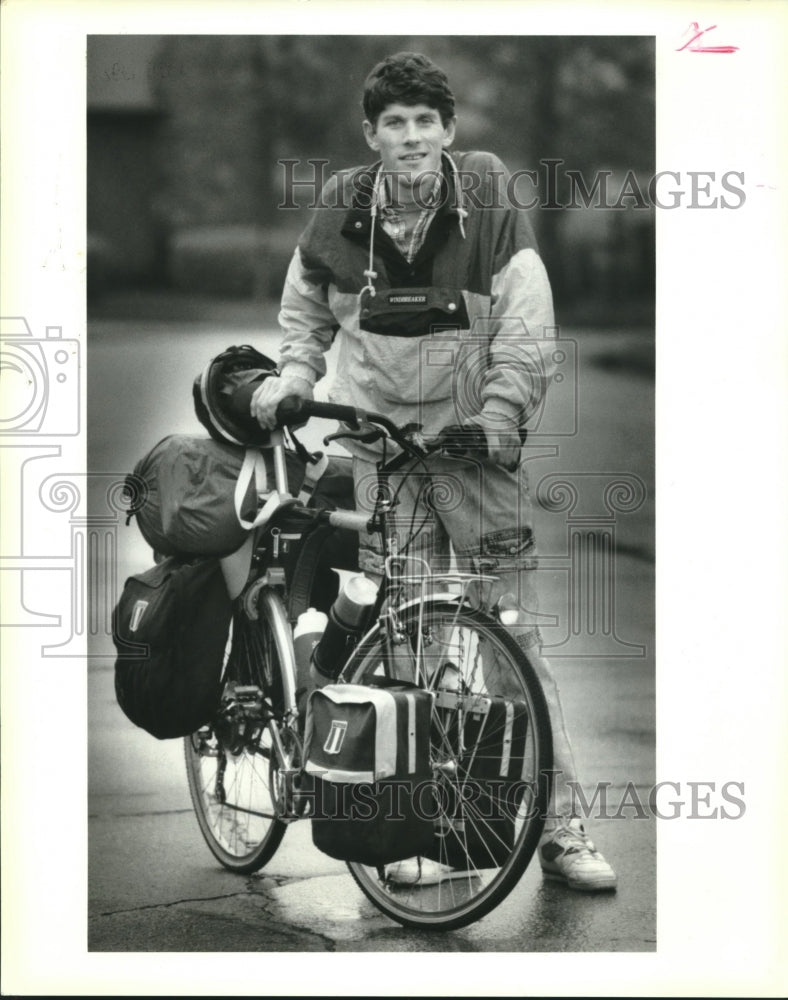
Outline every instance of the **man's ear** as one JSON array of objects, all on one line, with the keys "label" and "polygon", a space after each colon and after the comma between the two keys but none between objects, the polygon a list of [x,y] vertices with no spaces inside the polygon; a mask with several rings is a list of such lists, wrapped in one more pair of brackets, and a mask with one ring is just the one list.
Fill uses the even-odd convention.
[{"label": "man's ear", "polygon": [[379,151],[380,145],[376,135],[376,129],[368,120],[364,120],[362,124],[364,135],[367,143],[373,151]]},{"label": "man's ear", "polygon": [[457,120],[455,116],[450,119],[444,127],[445,134],[442,143],[443,148],[448,148],[453,142],[455,134]]}]

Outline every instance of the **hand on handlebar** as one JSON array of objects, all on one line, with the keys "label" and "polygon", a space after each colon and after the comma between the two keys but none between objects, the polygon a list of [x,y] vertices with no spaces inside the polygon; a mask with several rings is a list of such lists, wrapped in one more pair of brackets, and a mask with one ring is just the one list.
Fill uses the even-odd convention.
[{"label": "hand on handlebar", "polygon": [[410,432],[421,425],[410,424],[400,429],[385,415],[360,410],[348,405],[314,401],[311,383],[299,377],[286,375],[278,379],[268,378],[252,396],[251,412],[263,427],[270,428],[281,426],[302,425],[312,417],[337,420],[347,426],[329,438],[349,437],[370,443],[384,434],[401,447],[404,455],[418,458],[439,450],[456,457],[481,456],[485,457],[513,472],[520,463],[522,445],[526,432],[509,416],[496,412],[486,412],[473,417],[465,425],[451,425],[444,428],[432,442],[416,441]]},{"label": "hand on handlebar", "polygon": [[470,419],[464,425],[449,425],[439,433],[438,440],[444,452],[455,457],[484,456],[509,471],[514,471],[519,466],[522,446],[525,439],[525,430],[517,427],[503,415],[495,414],[491,416],[480,414]]},{"label": "hand on handlebar", "polygon": [[298,376],[289,376],[285,374],[277,378],[266,378],[251,398],[250,409],[252,415],[263,428],[270,429],[277,427],[277,405],[286,397],[295,396],[303,400],[313,400],[313,388],[310,382]]},{"label": "hand on handlebar", "polygon": [[487,456],[487,438],[482,429],[473,423],[464,425],[448,425],[439,432],[436,442],[442,451],[454,457],[466,457],[472,454]]}]

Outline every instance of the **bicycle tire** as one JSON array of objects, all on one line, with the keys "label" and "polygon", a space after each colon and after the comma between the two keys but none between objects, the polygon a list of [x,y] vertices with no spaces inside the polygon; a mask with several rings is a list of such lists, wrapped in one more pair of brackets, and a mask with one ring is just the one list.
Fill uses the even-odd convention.
[{"label": "bicycle tire", "polygon": [[[257,871],[270,861],[284,837],[288,825],[277,815],[277,772],[269,723],[250,724],[246,734],[228,724],[226,714],[236,687],[244,685],[258,686],[275,709],[281,709],[284,688],[282,663],[291,653],[289,642],[290,630],[281,600],[273,590],[264,588],[258,597],[258,619],[250,619],[241,607],[235,613],[221,709],[212,724],[184,739],[184,747],[189,790],[199,827],[210,850],[223,866],[236,873],[245,874]],[[225,769],[222,783],[225,801],[219,801],[217,774],[222,759]]]},{"label": "bicycle tire", "polygon": [[[515,700],[526,707],[528,736],[522,754],[523,775],[533,786],[527,808],[523,811],[526,795],[518,806],[511,849],[501,858],[501,846],[493,841],[493,823],[481,818],[483,808],[475,815],[469,806],[459,816],[457,791],[463,791],[472,769],[461,764],[469,759],[466,748],[456,759],[455,777],[447,777],[445,758],[441,770],[433,770],[437,789],[454,793],[443,801],[452,804],[449,810],[442,810],[438,822],[452,824],[451,831],[462,826],[466,855],[465,872],[454,872],[432,884],[425,879],[423,859],[412,859],[404,864],[417,867],[418,879],[404,887],[389,880],[390,870],[402,870],[401,864],[376,868],[349,862],[348,869],[363,893],[379,910],[404,926],[440,930],[458,929],[482,918],[502,902],[516,886],[536,850],[549,800],[552,764],[552,738],[548,711],[541,685],[527,656],[502,624],[484,613],[451,603],[424,604],[422,623],[423,635],[446,633],[451,628],[451,647],[436,649],[432,666],[444,657],[457,668],[456,690],[469,694]],[[360,684],[382,668],[381,633],[377,629],[362,641],[343,672],[343,679]],[[450,720],[433,703],[432,765],[446,752]],[[411,638],[411,648],[419,627],[419,609],[417,605],[400,616],[400,622]],[[481,848],[490,852],[474,862],[468,845],[473,838],[489,841]],[[426,675],[430,673],[426,648],[421,656]],[[473,650],[474,666],[468,670],[470,660],[460,658]],[[480,869],[497,854],[497,864]],[[441,687],[441,682],[432,681],[424,685]],[[437,727],[435,717],[439,710],[442,714]],[[453,789],[441,786],[451,781]]]}]

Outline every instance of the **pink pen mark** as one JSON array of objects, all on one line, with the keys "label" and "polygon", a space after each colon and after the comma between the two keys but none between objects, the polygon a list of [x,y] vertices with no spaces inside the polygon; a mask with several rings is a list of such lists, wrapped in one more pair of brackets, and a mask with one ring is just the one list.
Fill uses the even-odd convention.
[{"label": "pink pen mark", "polygon": [[688,51],[698,53],[731,54],[739,50],[739,47],[730,45],[712,46],[701,44],[700,41],[703,35],[715,29],[717,25],[712,25],[704,29],[699,29],[699,22],[691,22],[687,31],[691,31],[695,33],[686,43],[675,51]]}]

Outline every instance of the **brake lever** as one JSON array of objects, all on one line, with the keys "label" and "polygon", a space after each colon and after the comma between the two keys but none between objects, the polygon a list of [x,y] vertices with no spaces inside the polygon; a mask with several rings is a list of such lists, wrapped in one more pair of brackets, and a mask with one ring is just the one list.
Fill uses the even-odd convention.
[{"label": "brake lever", "polygon": [[380,428],[373,428],[369,430],[349,431],[339,431],[324,437],[323,443],[326,447],[330,442],[342,439],[347,438],[369,444],[381,439],[385,437],[385,432]]}]

